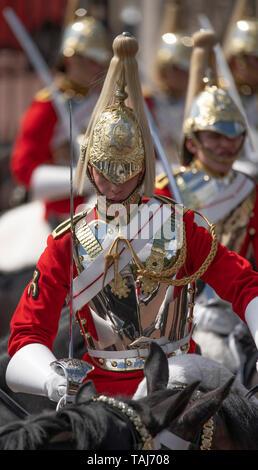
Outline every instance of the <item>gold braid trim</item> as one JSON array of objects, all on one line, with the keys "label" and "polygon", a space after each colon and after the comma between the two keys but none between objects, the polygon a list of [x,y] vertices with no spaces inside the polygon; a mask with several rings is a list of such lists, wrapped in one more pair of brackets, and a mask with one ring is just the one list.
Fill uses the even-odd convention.
[{"label": "gold braid trim", "polygon": [[166,284],[176,286],[183,286],[189,283],[192,283],[201,277],[206,271],[215,257],[217,251],[218,245],[215,229],[215,225],[210,223],[207,218],[197,211],[193,211],[205,220],[209,227],[212,238],[211,248],[208,255],[201,266],[196,272],[189,276],[184,277],[180,279],[171,279],[171,277],[175,275],[183,265],[185,261],[187,253],[187,248],[185,222],[183,225],[183,239],[182,248],[179,250],[176,261],[171,267],[163,271],[163,275],[154,271],[147,270],[134,251],[129,241],[122,236],[118,235],[112,244],[106,256],[105,255],[106,261],[104,272],[103,287],[110,261],[114,263],[114,281],[110,283],[113,293],[120,296],[128,296],[126,282],[121,276],[118,271],[118,262],[119,260],[118,245],[121,240],[126,244],[132,255],[134,261],[137,267],[136,272],[138,275],[138,280],[141,280],[145,277]]}]

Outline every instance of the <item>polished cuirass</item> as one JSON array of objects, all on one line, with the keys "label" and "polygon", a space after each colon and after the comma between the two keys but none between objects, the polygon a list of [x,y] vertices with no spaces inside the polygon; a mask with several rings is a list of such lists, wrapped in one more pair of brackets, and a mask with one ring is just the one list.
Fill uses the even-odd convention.
[{"label": "polished cuirass", "polygon": [[[160,344],[167,355],[179,354],[188,350],[192,329],[192,317],[195,291],[193,285],[185,285],[175,300],[174,295],[174,287],[155,280],[144,278],[139,281],[136,274],[136,266],[133,258],[119,273],[121,280],[121,289],[114,290],[114,281],[110,282],[95,295],[88,304],[91,309],[92,316],[97,332],[97,338],[85,331],[89,353],[97,362],[98,366],[110,370],[135,370],[143,368],[150,341],[155,340]],[[114,223],[109,223],[97,216],[92,219],[92,212],[77,222],[75,228],[80,263],[84,270],[90,269],[90,264],[102,251],[104,234],[115,231],[119,232],[119,227]],[[177,249],[172,236],[170,242],[159,235],[164,232],[160,230],[148,240],[138,254],[138,257],[145,266],[150,267],[162,276],[162,271],[166,268],[172,266],[177,256]],[[176,236],[174,211],[171,209],[171,216],[165,223],[169,225],[172,233]]]},{"label": "polished cuirass", "polygon": [[226,176],[218,178],[200,169],[194,163],[189,167],[181,167],[176,173],[175,178],[184,204],[191,209],[199,211],[208,218],[210,222],[216,224],[216,232],[219,242],[230,250],[239,253],[246,236],[246,230],[251,217],[253,217],[256,196],[255,183],[247,176],[233,170]]}]

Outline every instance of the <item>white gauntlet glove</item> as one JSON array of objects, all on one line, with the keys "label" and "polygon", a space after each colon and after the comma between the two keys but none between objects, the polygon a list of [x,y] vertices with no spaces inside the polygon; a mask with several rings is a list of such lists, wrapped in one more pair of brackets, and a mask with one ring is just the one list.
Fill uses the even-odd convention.
[{"label": "white gauntlet glove", "polygon": [[33,343],[25,346],[17,351],[11,359],[8,365],[6,373],[6,381],[9,388],[15,392],[29,393],[44,396],[48,396],[50,400],[58,402],[65,392],[67,383],[65,375],[59,375],[54,371],[50,365],[56,359],[50,349],[43,345],[37,343]]},{"label": "white gauntlet glove", "polygon": [[53,371],[54,372],[50,373],[46,380],[45,385],[47,394],[49,399],[55,402],[59,402],[60,398],[62,398],[66,393],[67,385],[67,381],[65,377],[57,374],[57,373]]}]

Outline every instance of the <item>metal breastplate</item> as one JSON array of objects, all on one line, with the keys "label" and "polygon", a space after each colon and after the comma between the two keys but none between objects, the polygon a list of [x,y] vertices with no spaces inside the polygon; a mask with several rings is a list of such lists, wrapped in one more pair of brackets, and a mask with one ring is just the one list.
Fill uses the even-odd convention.
[{"label": "metal breastplate", "polygon": [[[99,366],[109,370],[135,370],[143,368],[144,360],[148,354],[148,347],[151,340],[157,341],[168,355],[174,355],[189,349],[194,292],[194,287],[186,285],[175,300],[173,287],[160,283],[147,284],[147,287],[137,281],[135,273],[135,266],[133,260],[119,272],[127,286],[127,295],[119,297],[112,292],[112,286],[109,284],[92,299],[89,305],[97,316],[103,328],[96,326],[98,337],[98,341],[87,333],[88,350]],[[101,241],[97,235],[106,224],[101,220],[94,220],[88,223],[83,219],[76,224],[76,236],[79,241],[78,245],[81,263],[86,269],[92,259],[102,250]],[[142,262],[149,264],[159,272],[162,272],[162,268],[172,264],[176,253],[169,246],[164,248],[162,240],[155,238],[148,242],[138,255]],[[110,344],[107,344],[107,337],[111,337]],[[109,227],[108,230],[116,230],[116,227]],[[171,224],[175,221],[172,213]]]},{"label": "metal breastplate", "polygon": [[[176,173],[176,181],[183,199],[184,204],[189,208],[198,210],[208,218],[210,222],[216,223],[216,231],[219,242],[230,250],[238,253],[242,247],[246,234],[246,228],[253,214],[256,196],[256,192],[253,184],[248,181],[249,186],[242,196],[238,192],[242,190],[240,180],[239,191],[236,190],[235,199],[230,196],[229,191],[232,184],[236,183],[237,173],[232,171],[227,178],[215,178],[193,166],[188,168],[183,167],[181,171]],[[224,202],[216,205],[218,201]],[[241,178],[247,178],[243,174]],[[220,213],[216,208],[220,207]],[[235,191],[232,191],[233,196]]]}]

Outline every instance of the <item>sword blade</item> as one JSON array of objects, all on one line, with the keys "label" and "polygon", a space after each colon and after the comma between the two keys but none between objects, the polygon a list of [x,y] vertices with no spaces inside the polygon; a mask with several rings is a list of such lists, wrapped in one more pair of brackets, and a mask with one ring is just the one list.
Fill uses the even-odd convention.
[{"label": "sword blade", "polygon": [[72,131],[72,104],[70,99],[69,101],[69,110],[70,132],[70,206],[71,228],[71,247],[70,270],[70,290],[69,321],[69,358],[73,358],[73,262],[74,240],[75,237],[73,215],[74,217],[74,209],[73,186],[73,154]]},{"label": "sword blade", "polygon": [[[52,74],[47,64],[43,58],[39,50],[32,40],[26,29],[12,8],[6,7],[3,11],[3,15],[10,27],[14,35],[21,45],[28,57],[28,58],[45,86],[50,88],[51,92],[52,100],[59,118],[63,123],[67,139],[69,136],[69,122],[67,119],[67,111],[64,99],[62,94],[56,86],[54,82]],[[74,144],[76,153],[79,157],[80,152],[79,145],[75,137],[79,134],[74,128],[73,146]]]},{"label": "sword blade", "polygon": [[171,193],[176,202],[183,203],[182,198],[176,183],[171,166],[166,154],[163,146],[161,142],[159,134],[153,118],[149,109],[145,102],[145,110],[147,117],[155,149],[158,157],[162,164],[168,179],[168,182]]}]

